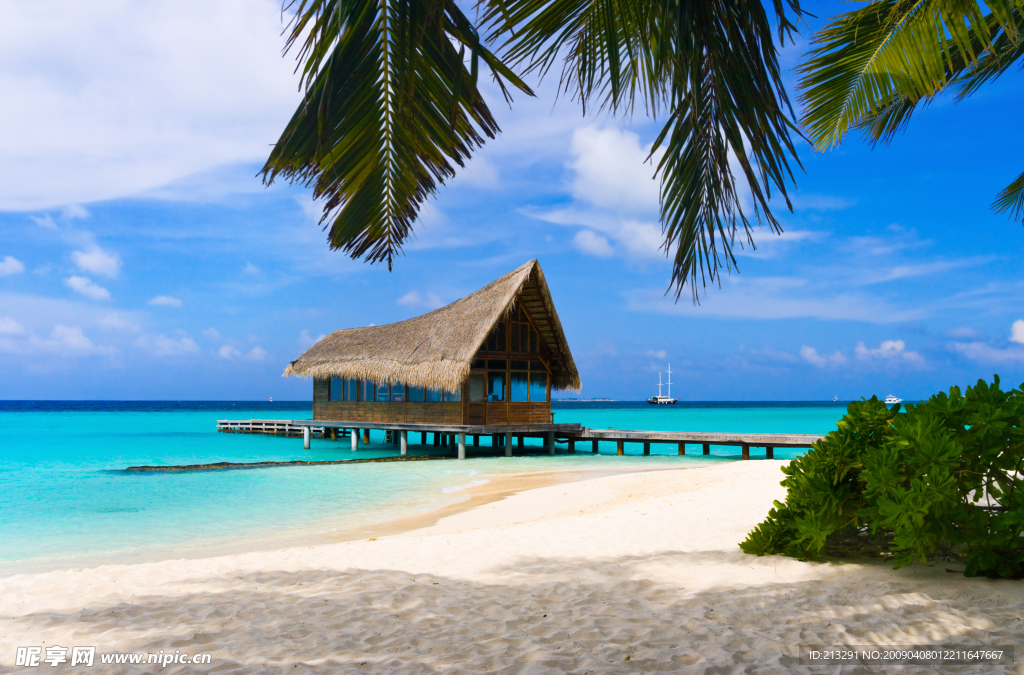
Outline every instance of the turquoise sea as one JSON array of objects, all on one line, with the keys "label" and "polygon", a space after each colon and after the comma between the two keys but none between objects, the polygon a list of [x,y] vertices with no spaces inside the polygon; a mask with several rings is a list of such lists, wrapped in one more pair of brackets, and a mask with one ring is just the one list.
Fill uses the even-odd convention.
[{"label": "turquoise sea", "polygon": [[[739,448],[712,447],[712,456],[676,456],[674,446],[652,446],[653,457],[642,457],[640,445],[626,445],[627,457],[615,457],[615,443],[604,443],[598,456],[587,451],[574,455],[479,458],[467,460],[320,466],[159,474],[127,474],[122,469],[135,465],[169,465],[235,462],[348,459],[398,454],[378,431],[354,453],[348,439],[314,441],[308,451],[297,438],[217,433],[218,419],[309,419],[311,403],[197,402],[6,402],[0,402],[0,576],[26,572],[205,555],[347,539],[355,530],[401,516],[438,508],[467,498],[467,490],[501,474],[526,471],[569,469],[584,475],[704,464],[738,459]],[[556,422],[603,428],[723,432],[828,433],[845,411],[846,403],[682,403],[665,407],[629,402],[553,403]],[[778,450],[775,458],[789,458],[801,451]],[[412,454],[427,450],[411,445]]]}]

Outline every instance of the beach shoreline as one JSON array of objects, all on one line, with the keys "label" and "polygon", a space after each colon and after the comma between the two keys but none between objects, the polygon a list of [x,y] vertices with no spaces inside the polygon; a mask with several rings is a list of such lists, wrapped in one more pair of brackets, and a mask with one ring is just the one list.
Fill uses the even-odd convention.
[{"label": "beach shoreline", "polygon": [[[16,648],[25,645],[95,645],[99,652],[206,652],[216,670],[239,672],[571,672],[610,673],[661,670],[691,672],[836,672],[835,668],[800,664],[801,645],[1021,644],[1024,586],[1020,582],[965,578],[938,567],[916,566],[893,571],[890,563],[858,561],[804,562],[787,558],[746,556],[736,545],[784,493],[779,461],[754,461],[673,470],[620,474],[525,489],[439,517],[425,527],[347,542],[209,558],[20,575],[0,579],[0,668],[12,666]],[[1015,665],[958,666],[956,672],[1021,672]],[[196,673],[188,666],[172,664],[160,670]],[[109,672],[143,672],[145,668],[119,667]],[[900,672],[936,672],[934,668],[914,667]]]}]

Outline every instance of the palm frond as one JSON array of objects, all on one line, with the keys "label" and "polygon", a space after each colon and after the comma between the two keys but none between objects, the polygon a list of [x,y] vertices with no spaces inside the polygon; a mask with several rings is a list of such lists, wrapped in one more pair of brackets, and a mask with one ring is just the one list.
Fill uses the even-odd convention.
[{"label": "palm frond", "polygon": [[976,0],[875,0],[865,7],[842,15],[815,34],[813,42],[816,46],[800,69],[802,94],[800,100],[806,106],[802,121],[816,149],[824,151],[840,142],[850,128],[860,125],[881,138],[902,125],[919,101],[932,98],[993,47],[993,40],[1000,31],[1014,33],[1021,0],[990,0],[983,6]]},{"label": "palm frond", "polygon": [[[330,246],[367,261],[392,263],[408,236],[423,201],[460,166],[499,128],[477,87],[478,62],[483,60],[506,97],[510,96],[505,82],[532,96],[530,88],[482,44],[472,24],[452,0],[296,0],[286,50],[298,46],[304,98],[273,149],[261,173],[268,184],[280,177],[312,186],[314,198],[325,200],[321,222],[329,229]],[[464,65],[468,48],[472,69]]]},{"label": "palm frond", "polygon": [[[718,282],[722,266],[729,270],[736,264],[732,249],[739,227],[752,246],[752,222],[742,207],[738,185],[729,163],[734,157],[753,198],[751,218],[777,232],[782,229],[768,206],[773,187],[791,208],[785,187],[793,178],[789,160],[799,164],[791,134],[798,133],[786,113],[793,114],[783,86],[769,14],[760,0],[654,0],[489,0],[481,22],[505,59],[543,77],[561,60],[560,89],[586,105],[596,97],[604,107],[631,112],[640,103],[650,115],[668,114],[651,154],[665,150],[654,172],[661,178],[661,211],[665,253],[674,259],[669,289],[679,298],[688,283],[696,301],[706,284]],[[801,15],[798,0],[775,0],[776,27],[784,40],[796,27],[787,14]]]},{"label": "palm frond", "polygon": [[1024,172],[1009,185],[1000,192],[992,205],[993,210],[997,212],[1004,212],[1009,211],[1010,217],[1015,220],[1024,216]]}]

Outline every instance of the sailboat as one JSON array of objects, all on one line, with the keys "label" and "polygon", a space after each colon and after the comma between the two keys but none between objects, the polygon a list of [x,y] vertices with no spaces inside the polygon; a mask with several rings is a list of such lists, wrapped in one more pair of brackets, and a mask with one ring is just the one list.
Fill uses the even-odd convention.
[{"label": "sailboat", "polygon": [[658,395],[647,399],[648,404],[662,405],[675,404],[679,400],[671,397],[671,368],[669,363],[668,368],[668,396],[661,396],[662,385],[661,378],[661,374],[659,371]]}]

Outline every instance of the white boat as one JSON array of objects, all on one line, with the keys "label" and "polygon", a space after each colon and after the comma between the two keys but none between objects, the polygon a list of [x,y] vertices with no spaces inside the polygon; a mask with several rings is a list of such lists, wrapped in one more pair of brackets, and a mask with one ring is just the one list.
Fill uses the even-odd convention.
[{"label": "white boat", "polygon": [[668,396],[661,396],[662,381],[661,383],[661,374],[659,371],[658,395],[647,399],[648,404],[663,405],[675,404],[679,400],[671,397],[671,369],[669,363],[668,370]]},{"label": "white boat", "polygon": [[833,396],[835,397],[831,400],[834,402],[838,402],[838,396]]},{"label": "white boat", "polygon": [[891,394],[889,394],[884,401],[886,405],[892,405],[897,404],[902,402],[902,399],[895,396]]}]

